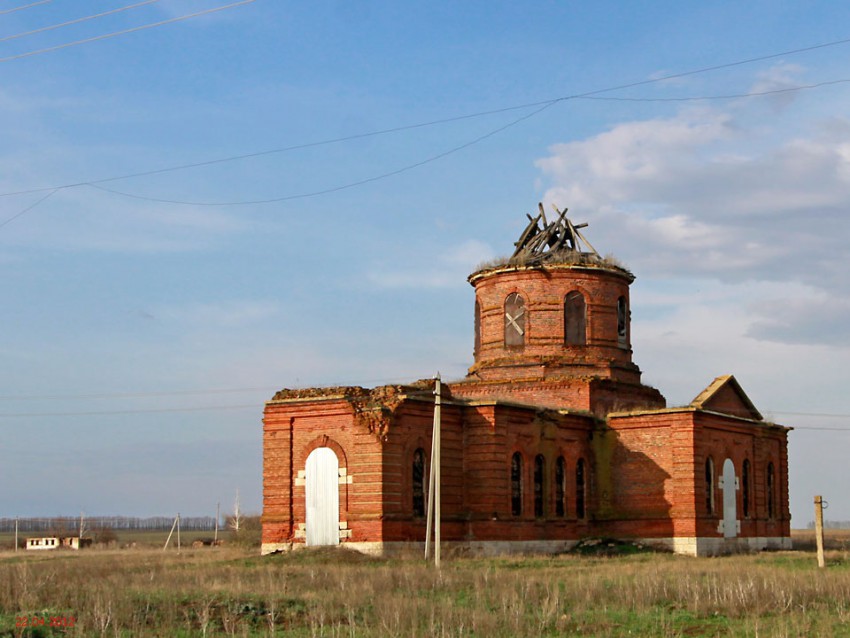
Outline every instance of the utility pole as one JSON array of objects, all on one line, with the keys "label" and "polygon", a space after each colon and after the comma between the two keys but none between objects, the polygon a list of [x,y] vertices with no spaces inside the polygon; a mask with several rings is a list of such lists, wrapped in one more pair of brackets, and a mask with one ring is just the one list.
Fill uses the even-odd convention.
[{"label": "utility pole", "polygon": [[178,553],[180,549],[180,534],[179,523],[180,517],[179,512],[174,521],[164,546],[162,550],[166,550],[168,546],[175,529],[177,529],[178,549]]},{"label": "utility pole", "polygon": [[220,502],[217,502],[216,515],[215,525],[214,540],[213,547],[217,546],[219,526],[220,514]]},{"label": "utility pole", "polygon": [[817,558],[819,568],[825,568],[824,545],[823,512],[824,504],[822,496],[816,495],[814,498],[815,512],[815,532],[817,548]]},{"label": "utility pole", "polygon": [[435,377],[435,401],[431,456],[431,464],[429,476],[428,511],[426,529],[425,555],[426,561],[430,556],[431,529],[434,528],[434,552],[435,566],[440,568],[441,520],[441,490],[440,453],[441,443],[440,439],[441,429],[441,379],[439,371]]},{"label": "utility pole", "polygon": [[18,532],[19,524],[18,517],[16,517],[15,520],[15,552],[19,551],[18,550]]}]

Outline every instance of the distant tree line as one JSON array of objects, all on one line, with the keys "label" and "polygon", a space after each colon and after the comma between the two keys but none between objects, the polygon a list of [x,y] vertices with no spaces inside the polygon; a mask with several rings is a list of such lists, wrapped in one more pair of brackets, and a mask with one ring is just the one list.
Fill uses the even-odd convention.
[{"label": "distant tree line", "polygon": [[[850,529],[850,521],[836,521],[824,520],[824,528],[829,529]],[[810,521],[807,526],[808,529],[815,529],[815,521]]]},{"label": "distant tree line", "polygon": [[[174,517],[166,516],[158,516],[145,518],[121,516],[96,516],[88,517],[84,516],[82,521],[84,535],[87,530],[100,529],[152,531],[170,530],[174,522]],[[34,518],[0,518],[0,532],[14,532],[17,519],[19,533],[26,532],[41,532],[57,535],[61,534],[78,535],[80,531],[80,517],[36,517]],[[211,531],[215,529],[215,517],[211,516],[195,517],[180,517],[180,528],[185,531]]]}]

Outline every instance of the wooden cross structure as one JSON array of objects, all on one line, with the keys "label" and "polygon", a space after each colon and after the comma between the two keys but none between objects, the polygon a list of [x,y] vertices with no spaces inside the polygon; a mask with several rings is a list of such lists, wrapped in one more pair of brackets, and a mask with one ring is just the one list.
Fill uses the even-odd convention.
[{"label": "wooden cross structure", "polygon": [[598,253],[578,229],[587,227],[588,223],[574,224],[566,217],[568,209],[559,210],[556,206],[552,205],[558,216],[556,220],[551,222],[547,221],[543,204],[538,203],[539,213],[535,218],[528,214],[529,223],[515,244],[516,249],[510,259],[532,264],[558,260],[568,254],[590,254],[598,257]]}]

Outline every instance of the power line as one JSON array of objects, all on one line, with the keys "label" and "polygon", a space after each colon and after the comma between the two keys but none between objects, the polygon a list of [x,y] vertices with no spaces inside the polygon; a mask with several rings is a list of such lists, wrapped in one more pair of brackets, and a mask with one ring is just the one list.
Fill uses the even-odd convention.
[{"label": "power line", "polygon": [[[0,197],[76,187],[85,185],[121,196],[152,202],[200,206],[230,206],[263,204],[308,198],[340,191],[388,178],[438,160],[472,146],[542,112],[557,103],[577,99],[601,99],[594,97],[603,93],[646,85],[693,75],[820,49],[848,43],[850,38],[815,45],[736,61],[595,90],[527,104],[451,118],[340,138],[230,157],[108,178],[67,184],[61,186],[0,193]],[[467,119],[493,113],[532,107],[541,106],[532,112],[459,146],[398,169],[353,182],[315,191],[273,198],[224,202],[199,202],[144,196],[99,186],[103,183],[133,177],[163,173],[264,155],[365,137],[463,119]],[[849,80],[836,80],[813,85],[780,89],[733,96],[715,96],[716,98],[743,97],[799,90],[844,82]],[[237,3],[178,18],[183,19],[255,1],[243,0]],[[32,208],[31,207],[12,217],[17,218]],[[176,19],[156,24],[164,24]],[[703,98],[685,98],[690,100]],[[156,25],[148,25],[137,29]]]},{"label": "power line", "polygon": [[262,407],[260,404],[245,404],[241,405],[206,406],[181,408],[160,408],[99,411],[61,412],[19,413],[0,413],[0,418],[57,417],[84,416],[107,416],[141,414],[150,413],[167,413],[190,412],[251,409],[256,410]]},{"label": "power line", "polygon": [[813,417],[834,418],[850,418],[850,414],[832,413],[820,413],[798,412],[776,411],[767,411],[774,414],[778,414],[796,416],[809,416]]},{"label": "power line", "polygon": [[229,4],[157,22],[79,40],[23,53],[5,57],[0,59],[0,63],[24,58],[40,54],[63,49],[82,44],[89,43],[156,27],[178,22],[192,18],[215,13],[227,9],[252,3],[256,0],[241,0]]},{"label": "power line", "polygon": [[496,109],[395,127],[323,140],[298,144],[284,147],[235,155],[192,163],[177,165],[105,178],[65,184],[57,187],[44,187],[0,193],[0,197],[29,194],[51,190],[72,188],[82,186],[99,184],[139,177],[148,176],[213,165],[235,161],[329,145],[422,128],[523,109],[550,103],[549,100]]},{"label": "power line", "polygon": [[[262,406],[256,402],[249,404],[237,404],[225,405],[163,408],[147,408],[116,410],[90,411],[37,412],[17,413],[0,413],[0,418],[54,417],[87,416],[101,416],[157,413],[174,413],[204,411],[227,410],[258,409]],[[850,432],[850,426],[844,427],[794,425],[794,430],[817,430]],[[803,413],[780,413],[808,416],[850,417],[850,415]],[[182,394],[199,394],[228,392],[227,391],[187,392]],[[176,392],[172,393],[152,393],[148,396],[157,396],[176,395],[181,393]],[[126,396],[146,396],[143,394]],[[117,398],[123,395],[111,395]],[[105,398],[110,395],[99,395]],[[98,395],[88,395],[96,398]],[[241,390],[234,390],[241,393]]]},{"label": "power line", "polygon": [[[155,397],[230,394],[252,392],[275,392],[281,389],[280,386],[255,386],[257,387],[223,388],[188,390],[138,392],[66,394],[9,395],[0,395],[0,401],[58,400],[148,398]],[[329,383],[320,387],[349,386],[358,385],[363,383],[384,385],[403,384],[410,383],[412,379],[408,376],[397,376],[358,380],[358,384]]]},{"label": "power line", "polygon": [[[270,203],[311,197],[351,188],[410,170],[472,145],[542,111],[556,102],[550,101],[537,111],[515,121],[466,144],[400,169],[351,183],[322,190],[270,199],[232,202],[191,202],[149,197],[103,187],[98,185],[108,182],[218,164],[233,161],[336,143],[441,124],[519,109],[541,104],[537,103],[509,107],[376,131],[245,154],[200,162],[129,174],[87,182],[82,182],[55,187],[43,198],[0,224],[0,228],[33,209],[58,190],[86,185],[109,193],[140,200],[184,205],[213,206],[226,206]],[[843,83],[849,83],[850,79],[837,79],[813,84],[747,93],[718,95],[663,98],[593,97],[580,97],[575,99],[647,102],[674,102],[745,98],[813,89]],[[41,192],[47,189],[31,189],[7,193],[0,193],[0,197]]]},{"label": "power line", "polygon": [[303,199],[345,190],[400,174],[433,162],[470,147],[534,116],[556,104],[559,100],[554,100],[534,111],[488,132],[465,143],[419,161],[394,170],[345,184],[310,192],[266,199],[234,201],[226,202],[198,202],[182,200],[176,200],[143,196],[116,190],[92,183],[85,184],[96,189],[130,198],[161,203],[215,207],[227,206],[264,204]]},{"label": "power line", "polygon": [[582,99],[604,101],[651,102],[677,102],[700,101],[734,99],[764,96],[813,89],[836,84],[849,83],[850,79],[839,79],[806,85],[800,85],[776,89],[735,94],[657,98],[606,97],[587,97]]},{"label": "power line", "polygon": [[0,15],[3,15],[19,11],[30,8],[39,5],[47,4],[53,0],[39,0],[29,4],[8,9],[4,10],[0,10]]},{"label": "power line", "polygon": [[57,29],[63,27],[118,13],[146,5],[153,4],[162,0],[144,0],[144,1],[114,9],[100,13],[86,16],[61,23],[44,27],[26,32],[0,38],[0,42],[4,42]]},{"label": "power line", "polygon": [[[0,193],[0,197],[18,195],[84,186],[93,186],[113,181],[160,174],[320,146],[327,145],[469,119],[521,109],[544,106],[531,116],[558,102],[579,99],[634,101],[685,101],[740,98],[811,89],[834,84],[850,82],[846,79],[842,79],[795,87],[748,93],[695,97],[673,98],[600,98],[599,94],[708,72],[849,43],[848,38],[830,42],[683,72],[561,97],[413,124],[335,138],[191,163],[131,173],[94,180],[80,181],[57,186],[33,188]],[[194,205],[213,205],[217,206],[272,202],[314,196],[348,188],[393,175],[435,160],[430,158],[410,166],[354,183],[324,190],[281,198],[252,201],[212,203],[190,203]],[[166,203],[189,204],[189,202],[145,197],[115,190],[103,189],[118,195]],[[516,121],[449,152],[440,154],[438,158],[474,144],[513,125]]]},{"label": "power line", "polygon": [[59,189],[54,189],[49,192],[34,203],[25,208],[16,214],[6,219],[0,223],[0,229],[33,209],[53,195]]},{"label": "power line", "polygon": [[[810,85],[739,94],[724,95],[720,96],[646,99],[638,98],[595,97],[589,94],[562,97],[543,103],[543,106],[532,112],[466,143],[425,159],[398,169],[353,182],[324,189],[279,197],[262,199],[219,202],[212,202],[181,200],[146,196],[102,186],[105,180],[83,184],[113,194],[134,199],[159,203],[213,207],[267,204],[309,198],[349,189],[396,175],[435,161],[474,145],[515,125],[534,116],[560,102],[574,99],[640,101],[688,101],[712,99],[726,99],[761,96],[816,88],[827,85],[850,82],[849,78]],[[523,107],[510,107],[514,109]],[[476,117],[473,115],[464,117]]]},{"label": "power line", "polygon": [[65,394],[53,395],[26,395],[18,396],[10,395],[0,396],[0,400],[7,401],[40,400],[119,399],[145,398],[175,396],[234,394],[261,391],[267,392],[278,391],[278,387],[251,387],[249,388],[214,389],[152,392],[118,393]]}]

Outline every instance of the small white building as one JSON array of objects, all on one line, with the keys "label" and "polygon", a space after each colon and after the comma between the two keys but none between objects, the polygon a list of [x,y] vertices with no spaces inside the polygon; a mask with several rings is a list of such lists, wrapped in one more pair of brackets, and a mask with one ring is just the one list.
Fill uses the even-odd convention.
[{"label": "small white building", "polygon": [[69,549],[78,550],[82,547],[86,547],[92,544],[91,539],[81,539],[77,536],[70,536],[58,537],[54,536],[52,537],[35,537],[26,539],[26,550],[42,550]]}]

